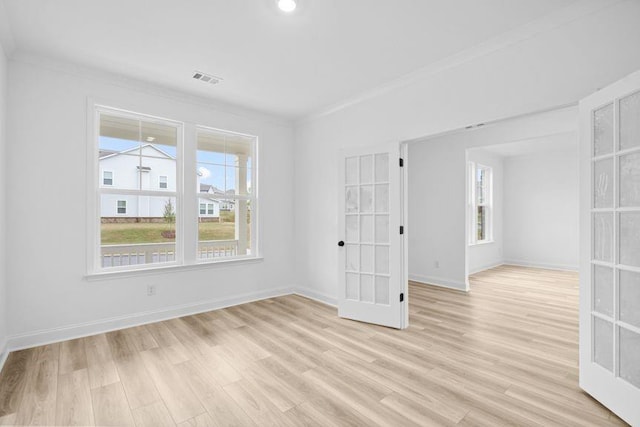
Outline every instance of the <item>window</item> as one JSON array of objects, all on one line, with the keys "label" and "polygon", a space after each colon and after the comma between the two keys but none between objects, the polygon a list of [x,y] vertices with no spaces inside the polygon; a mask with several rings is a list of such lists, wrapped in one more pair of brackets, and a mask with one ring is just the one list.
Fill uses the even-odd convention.
[{"label": "window", "polygon": [[492,230],[492,168],[471,162],[469,164],[469,196],[470,244],[487,243],[493,241]]},{"label": "window", "polygon": [[[255,256],[255,221],[251,220],[255,213],[257,200],[254,186],[255,180],[253,164],[256,140],[254,137],[201,127],[197,128],[197,156],[198,188],[210,198],[216,200],[218,204],[208,202],[205,212],[218,220],[199,221],[197,258],[204,260],[221,257],[238,256]],[[227,209],[221,210],[224,205]]]},{"label": "window", "polygon": [[111,171],[103,171],[103,177],[102,182],[104,186],[112,186],[113,184],[113,172]]},{"label": "window", "polygon": [[117,213],[120,214],[126,214],[127,212],[127,204],[126,200],[118,200],[117,203]]},{"label": "window", "polygon": [[[93,273],[148,268],[151,264],[184,265],[238,258],[254,258],[258,256],[255,223],[257,200],[255,192],[255,153],[257,138],[109,108],[96,105],[95,124],[97,136],[93,160],[90,165],[96,180],[88,182],[96,193],[95,221],[89,223],[89,271]],[[182,139],[185,134],[194,136],[189,139]],[[118,174],[118,182],[114,181],[114,174]],[[194,159],[185,165],[185,159]],[[221,210],[223,204],[230,209]]]}]

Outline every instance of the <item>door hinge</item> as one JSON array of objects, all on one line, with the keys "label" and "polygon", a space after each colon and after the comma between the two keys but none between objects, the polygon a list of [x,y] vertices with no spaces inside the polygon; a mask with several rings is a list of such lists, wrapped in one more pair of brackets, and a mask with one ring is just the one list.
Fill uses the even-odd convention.
[{"label": "door hinge", "polygon": [[399,158],[399,166],[402,167],[404,166],[404,163],[403,158]]},{"label": "door hinge", "polygon": [[399,298],[400,302],[403,302],[404,300],[404,293],[401,293]]},{"label": "door hinge", "polygon": [[403,235],[404,233],[404,228],[405,227],[401,226],[400,225],[399,230],[400,235]]}]

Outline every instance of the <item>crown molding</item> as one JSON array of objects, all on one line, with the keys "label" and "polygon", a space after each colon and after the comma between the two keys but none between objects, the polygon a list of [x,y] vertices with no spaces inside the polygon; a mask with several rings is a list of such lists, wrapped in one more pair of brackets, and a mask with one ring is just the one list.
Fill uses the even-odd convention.
[{"label": "crown molding", "polygon": [[426,66],[382,85],[341,101],[310,114],[298,120],[297,124],[312,121],[329,115],[410,85],[422,81],[447,70],[469,62],[481,57],[507,48],[547,32],[569,24],[617,4],[628,0],[586,0],[584,1],[577,1],[566,7],[558,10],[479,44]]},{"label": "crown molding", "polygon": [[79,78],[84,78],[114,85],[139,92],[162,97],[204,107],[214,111],[218,111],[244,118],[283,127],[290,128],[294,125],[289,119],[239,105],[230,103],[211,97],[201,96],[162,85],[145,81],[129,76],[66,60],[50,57],[39,53],[35,53],[17,49],[11,57],[11,62],[29,65],[52,71],[73,75]]}]

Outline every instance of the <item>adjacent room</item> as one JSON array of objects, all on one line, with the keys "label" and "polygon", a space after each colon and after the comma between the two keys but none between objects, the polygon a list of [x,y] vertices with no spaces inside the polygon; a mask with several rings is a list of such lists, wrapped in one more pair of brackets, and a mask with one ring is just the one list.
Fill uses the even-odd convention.
[{"label": "adjacent room", "polygon": [[408,152],[408,218],[411,229],[409,237],[409,280],[465,291],[470,289],[468,277],[504,264],[510,265],[577,272],[579,267],[579,182],[578,113],[574,106],[472,126],[443,135],[410,142]]},{"label": "adjacent room", "polygon": [[0,425],[111,426],[351,426],[640,425],[640,157],[640,2],[636,0],[484,0],[430,1],[334,0],[156,1],[0,0]]}]

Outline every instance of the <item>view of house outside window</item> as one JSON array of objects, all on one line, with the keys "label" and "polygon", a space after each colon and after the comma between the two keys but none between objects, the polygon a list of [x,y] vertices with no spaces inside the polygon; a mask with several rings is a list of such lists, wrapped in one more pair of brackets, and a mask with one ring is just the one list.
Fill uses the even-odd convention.
[{"label": "view of house outside window", "polygon": [[[197,141],[186,142],[185,146],[197,151],[197,163],[183,168],[186,174],[190,171],[196,176],[197,188],[179,191],[181,179],[177,172],[181,163],[181,124],[128,113],[113,112],[106,110],[99,113],[98,158],[99,178],[99,269],[162,263],[189,263],[179,251],[181,244],[196,246],[194,261],[201,260],[214,261],[219,259],[252,255],[251,228],[251,205],[256,203],[252,191],[252,166],[255,138],[223,131],[198,128]],[[180,233],[182,221],[197,221],[198,233],[197,240]],[[196,203],[196,216],[186,219],[182,203]]]}]

